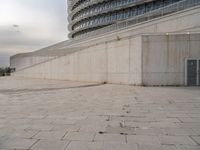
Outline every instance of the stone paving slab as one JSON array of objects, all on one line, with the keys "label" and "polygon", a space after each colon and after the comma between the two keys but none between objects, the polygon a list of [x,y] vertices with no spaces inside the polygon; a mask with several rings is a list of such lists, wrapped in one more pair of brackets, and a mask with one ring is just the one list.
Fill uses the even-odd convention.
[{"label": "stone paving slab", "polygon": [[175,144],[180,145],[197,145],[195,141],[193,140],[188,136],[161,136],[159,137],[162,145],[174,145],[172,144],[177,145]]},{"label": "stone paving slab", "polygon": [[139,150],[138,145],[137,144],[129,143],[115,142],[104,142],[103,145],[102,150]]},{"label": "stone paving slab", "polygon": [[79,150],[77,149],[86,150],[102,150],[103,143],[101,142],[94,142],[80,141],[71,141],[67,148],[65,149],[68,150]]},{"label": "stone paving slab", "polygon": [[41,131],[39,132],[34,136],[31,138],[35,139],[50,140],[62,140],[65,135],[66,133],[67,135],[67,130],[66,132],[62,131]]},{"label": "stone paving slab", "polygon": [[65,150],[69,143],[69,141],[63,141],[57,140],[59,141],[53,140],[54,141],[50,140],[40,140],[30,149],[33,150]]},{"label": "stone paving slab", "polygon": [[0,148],[9,149],[30,149],[37,141],[38,140],[31,139],[15,138],[9,138],[6,140],[2,143],[1,142]]},{"label": "stone paving slab", "polygon": [[13,77],[0,78],[0,150],[94,150],[200,150],[200,87],[138,87],[123,85],[100,84],[83,82],[60,81],[52,80],[33,79]]},{"label": "stone paving slab", "polygon": [[139,146],[139,150],[177,150],[178,148],[174,145],[148,145],[142,144],[140,145]]},{"label": "stone paving slab", "polygon": [[70,141],[92,141],[94,139],[95,133],[89,132],[71,132],[67,133],[66,137],[63,138]]},{"label": "stone paving slab", "polygon": [[141,145],[143,144],[148,145],[161,145],[161,143],[158,136],[141,135],[128,135],[127,138],[128,143],[135,143]]},{"label": "stone paving slab", "polygon": [[105,141],[103,142],[107,141],[110,142],[114,142],[125,143],[126,141],[126,139],[124,135],[116,134],[97,134],[94,139],[94,141]]}]

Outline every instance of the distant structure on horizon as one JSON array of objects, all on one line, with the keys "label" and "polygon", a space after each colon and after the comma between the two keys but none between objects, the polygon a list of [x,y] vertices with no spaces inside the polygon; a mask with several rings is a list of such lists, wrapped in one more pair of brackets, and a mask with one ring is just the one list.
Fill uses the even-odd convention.
[{"label": "distant structure on horizon", "polygon": [[16,72],[11,75],[15,76],[19,76],[37,78],[66,80],[111,83],[135,85],[177,85],[200,86],[200,0],[68,0],[69,40],[29,53],[18,54],[11,57],[10,62],[12,68],[16,68]]}]

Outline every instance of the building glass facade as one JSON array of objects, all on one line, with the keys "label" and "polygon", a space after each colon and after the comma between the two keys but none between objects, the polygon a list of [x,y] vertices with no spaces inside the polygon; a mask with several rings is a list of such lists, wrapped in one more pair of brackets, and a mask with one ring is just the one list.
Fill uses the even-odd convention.
[{"label": "building glass facade", "polygon": [[180,2],[182,0],[68,0],[69,2],[69,19],[68,17],[69,22],[70,38],[75,38],[83,34],[91,32],[95,30],[109,26],[125,20],[131,19],[138,16],[145,14],[149,14],[148,13],[161,8]]}]

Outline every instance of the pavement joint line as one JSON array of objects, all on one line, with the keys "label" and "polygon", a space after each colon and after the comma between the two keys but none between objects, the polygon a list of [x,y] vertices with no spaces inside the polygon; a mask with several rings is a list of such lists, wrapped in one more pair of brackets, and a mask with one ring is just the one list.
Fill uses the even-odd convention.
[{"label": "pavement joint line", "polygon": [[38,139],[27,149],[30,149],[40,141],[40,139]]},{"label": "pavement joint line", "polygon": [[67,143],[64,149],[65,150],[67,150],[69,145],[70,145],[72,141],[70,140],[68,143],[68,145]]},{"label": "pavement joint line", "polygon": [[64,139],[68,133],[70,131],[66,131],[65,133],[61,138],[61,140],[65,140]]},{"label": "pavement joint line", "polygon": [[[199,146],[200,146],[200,143],[199,143],[193,138],[194,137],[190,135],[189,138],[193,141]],[[200,137],[199,135],[198,137]]]},{"label": "pavement joint line", "polygon": [[128,143],[127,134],[123,135],[125,136],[125,143]]},{"label": "pavement joint line", "polygon": [[92,143],[93,141],[94,143],[95,139],[97,133],[95,131],[93,138],[92,139]]},{"label": "pavement joint line", "polygon": [[42,131],[40,130],[36,132],[30,139],[35,139],[33,138],[41,132]]}]

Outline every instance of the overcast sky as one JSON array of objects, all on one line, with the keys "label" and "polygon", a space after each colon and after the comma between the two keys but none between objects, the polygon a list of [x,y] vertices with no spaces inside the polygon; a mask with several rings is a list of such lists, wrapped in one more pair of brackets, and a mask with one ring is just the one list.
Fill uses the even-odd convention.
[{"label": "overcast sky", "polygon": [[28,52],[42,48],[67,39],[67,8],[66,4],[67,4],[66,0],[0,0],[0,66],[4,66],[9,64],[9,56],[19,53]]}]

